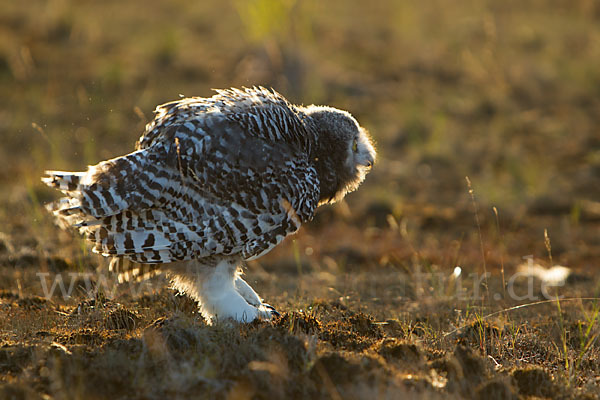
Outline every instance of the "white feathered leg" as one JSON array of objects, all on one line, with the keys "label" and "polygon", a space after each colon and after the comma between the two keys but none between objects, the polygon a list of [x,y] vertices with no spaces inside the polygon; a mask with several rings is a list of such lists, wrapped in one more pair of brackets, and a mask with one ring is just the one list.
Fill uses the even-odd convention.
[{"label": "white feathered leg", "polygon": [[[168,269],[170,277],[174,287],[188,294],[198,301],[201,312],[210,324],[217,320],[222,320],[230,318],[240,322],[250,322],[257,318],[268,320],[272,317],[274,310],[269,306],[262,304],[259,297],[249,285],[240,278],[243,295],[238,291],[236,283],[238,279],[236,262],[230,259],[220,261],[214,266],[203,266],[197,262],[179,263],[170,265]],[[248,296],[252,302],[246,300]]]},{"label": "white feathered leg", "polygon": [[237,273],[234,281],[234,285],[239,294],[251,305],[257,306],[262,304],[262,300],[259,296],[248,283],[243,280],[239,273]]}]

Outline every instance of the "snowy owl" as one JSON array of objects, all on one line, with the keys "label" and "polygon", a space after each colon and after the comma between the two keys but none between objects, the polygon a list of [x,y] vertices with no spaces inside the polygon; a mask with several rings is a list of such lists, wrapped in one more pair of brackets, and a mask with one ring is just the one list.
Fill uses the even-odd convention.
[{"label": "snowy owl", "polygon": [[260,319],[269,319],[278,314],[242,278],[241,262],[262,256],[311,219],[319,205],[337,201],[358,187],[375,161],[376,154],[369,135],[348,112],[325,106],[294,106],[273,89],[253,88],[219,90],[210,98],[185,98],[158,106],[155,115],[136,144],[136,151],[89,167],[85,172],[48,171],[42,181],[67,195],[49,206],[61,227],[75,226],[93,244],[93,251],[111,258],[110,269],[118,274],[119,281],[139,280],[164,272],[174,287],[194,298],[207,322],[229,318],[244,322]]}]

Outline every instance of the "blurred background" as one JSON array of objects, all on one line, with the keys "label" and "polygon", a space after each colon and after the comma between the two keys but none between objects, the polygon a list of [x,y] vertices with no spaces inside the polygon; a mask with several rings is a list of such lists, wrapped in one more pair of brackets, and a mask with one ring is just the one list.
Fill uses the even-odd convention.
[{"label": "blurred background", "polygon": [[[38,182],[45,169],[84,170],[87,165],[131,151],[156,105],[184,96],[211,96],[211,88],[262,85],[276,89],[294,103],[329,105],[350,111],[376,140],[380,159],[362,187],[342,204],[321,209],[315,221],[265,260],[293,260],[292,265],[347,271],[352,268],[410,269],[417,263],[450,272],[457,265],[478,270],[485,261],[492,270],[500,265],[515,266],[528,254],[534,257],[579,268],[595,267],[600,257],[600,3],[591,0],[547,1],[341,1],[286,0],[160,1],[104,1],[32,0],[25,2],[4,2],[0,16],[0,227],[14,252],[27,245],[37,254],[60,254],[69,262],[82,252],[79,241],[55,229],[40,205],[58,196]],[[544,230],[548,230],[551,252],[544,238]]]}]

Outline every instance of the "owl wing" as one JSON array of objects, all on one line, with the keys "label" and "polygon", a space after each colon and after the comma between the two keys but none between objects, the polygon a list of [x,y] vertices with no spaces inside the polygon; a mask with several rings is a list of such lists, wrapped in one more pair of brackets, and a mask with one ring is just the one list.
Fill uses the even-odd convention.
[{"label": "owl wing", "polygon": [[164,127],[162,137],[151,146],[122,157],[106,161],[90,168],[87,173],[71,174],[50,172],[45,182],[66,192],[68,196],[60,201],[54,212],[67,224],[79,227],[94,245],[93,250],[106,256],[124,256],[138,263],[160,263],[219,255],[239,255],[246,259],[258,257],[273,248],[287,235],[296,231],[301,223],[311,219],[318,203],[319,187],[316,172],[302,151],[284,142],[271,142],[249,134],[237,123],[215,114]]}]

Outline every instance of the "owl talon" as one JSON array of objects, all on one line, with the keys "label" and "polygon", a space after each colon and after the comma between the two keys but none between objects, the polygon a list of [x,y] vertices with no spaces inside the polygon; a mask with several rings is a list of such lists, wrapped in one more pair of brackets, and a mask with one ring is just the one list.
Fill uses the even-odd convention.
[{"label": "owl talon", "polygon": [[275,316],[279,317],[280,315],[280,313],[272,306],[268,304],[264,303],[262,305],[269,310],[272,315],[273,316]]}]

